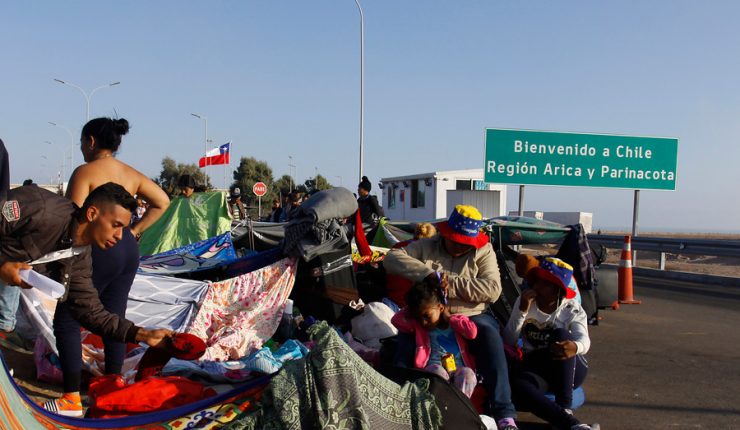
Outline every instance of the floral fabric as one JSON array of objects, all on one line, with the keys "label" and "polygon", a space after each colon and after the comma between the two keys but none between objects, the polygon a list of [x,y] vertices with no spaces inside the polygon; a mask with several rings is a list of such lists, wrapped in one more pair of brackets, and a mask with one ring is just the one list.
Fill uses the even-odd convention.
[{"label": "floral fabric", "polygon": [[212,283],[194,320],[187,332],[195,335],[206,341],[207,349],[201,360],[234,360],[249,355],[262,347],[263,343],[273,335],[279,323],[287,299],[292,289],[295,280],[296,262],[295,258],[285,258],[269,266],[223,281]]}]

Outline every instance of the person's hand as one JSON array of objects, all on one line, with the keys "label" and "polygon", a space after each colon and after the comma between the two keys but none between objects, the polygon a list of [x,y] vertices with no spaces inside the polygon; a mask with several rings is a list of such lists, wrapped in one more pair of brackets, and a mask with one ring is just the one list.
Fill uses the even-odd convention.
[{"label": "person's hand", "polygon": [[424,280],[425,283],[432,288],[441,290],[447,297],[449,285],[449,282],[446,274],[435,271],[426,277]]},{"label": "person's hand", "polygon": [[520,301],[520,311],[523,313],[527,313],[532,303],[536,297],[536,292],[531,288],[526,290],[521,294]]},{"label": "person's hand", "polygon": [[21,279],[20,272],[22,270],[31,270],[32,266],[27,263],[6,261],[0,267],[0,277],[7,285],[16,286],[27,289],[33,288],[32,286]]},{"label": "person's hand", "polygon": [[577,346],[575,342],[568,340],[564,341],[552,342],[550,345],[550,349],[555,359],[561,360],[565,360],[574,357],[577,353]]},{"label": "person's hand", "polygon": [[152,347],[159,348],[164,348],[166,339],[172,337],[174,333],[172,330],[166,329],[159,329],[151,330],[140,328],[137,333],[136,340],[138,342],[144,342]]}]

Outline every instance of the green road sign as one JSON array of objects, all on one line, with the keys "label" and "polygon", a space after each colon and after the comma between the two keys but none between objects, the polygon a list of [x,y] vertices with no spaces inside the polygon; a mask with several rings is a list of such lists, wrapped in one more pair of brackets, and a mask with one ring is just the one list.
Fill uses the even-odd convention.
[{"label": "green road sign", "polygon": [[569,133],[498,129],[486,129],[485,170],[485,181],[492,183],[600,187],[642,189],[675,190],[676,178],[678,138],[637,137],[614,135]]}]

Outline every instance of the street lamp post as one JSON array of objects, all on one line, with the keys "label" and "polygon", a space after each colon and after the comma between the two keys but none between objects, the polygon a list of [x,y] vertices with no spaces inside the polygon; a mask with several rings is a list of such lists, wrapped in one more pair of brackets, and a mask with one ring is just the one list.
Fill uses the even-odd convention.
[{"label": "street lamp post", "polygon": [[359,180],[361,181],[363,174],[364,141],[364,15],[359,0],[354,0],[357,6],[360,16],[360,96],[360,134],[359,138],[360,142],[359,163]]},{"label": "street lamp post", "polygon": [[[205,158],[207,151],[208,153],[208,122],[207,117],[195,113],[191,113],[191,115],[199,119],[203,120],[204,124],[204,151],[203,155]],[[207,165],[206,163],[203,168],[204,174],[205,175],[206,175],[206,171]]]},{"label": "street lamp post", "polygon": [[[51,122],[47,122],[53,126],[62,128],[66,131],[70,138],[70,171],[73,171],[75,167],[74,158],[74,140],[75,142],[74,136],[71,130],[67,127],[63,125],[57,123]],[[63,153],[63,157],[66,157],[66,149]]]},{"label": "street lamp post", "polygon": [[292,156],[288,156],[290,161],[288,165],[289,167],[290,187],[290,191],[292,194],[293,190],[293,183],[294,179],[293,174],[293,170],[297,167],[291,162],[293,161],[293,157]]},{"label": "street lamp post", "polygon": [[79,90],[82,94],[86,101],[86,123],[90,118],[90,101],[94,93],[99,90],[103,88],[111,87],[120,84],[120,82],[114,82],[97,87],[92,90],[89,94],[80,87],[72,83],[55,78],[54,81],[58,82],[62,84],[70,86]]},{"label": "street lamp post", "polygon": [[[65,171],[64,173],[65,167],[66,150],[62,150],[62,159],[61,168],[59,172],[59,183],[61,186],[62,177],[64,177]],[[50,141],[44,141],[45,144],[51,145],[54,143]]]}]

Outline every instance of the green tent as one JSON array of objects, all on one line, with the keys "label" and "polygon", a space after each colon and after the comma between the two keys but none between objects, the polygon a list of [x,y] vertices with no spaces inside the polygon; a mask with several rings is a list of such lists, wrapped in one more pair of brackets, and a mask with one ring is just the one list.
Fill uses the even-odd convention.
[{"label": "green tent", "polygon": [[159,220],[145,231],[140,240],[139,247],[141,256],[151,255],[167,251],[216,236],[229,231],[231,227],[231,219],[228,212],[226,196],[221,192],[206,192],[202,193],[195,193],[189,198],[178,196],[172,200],[168,209]]}]

